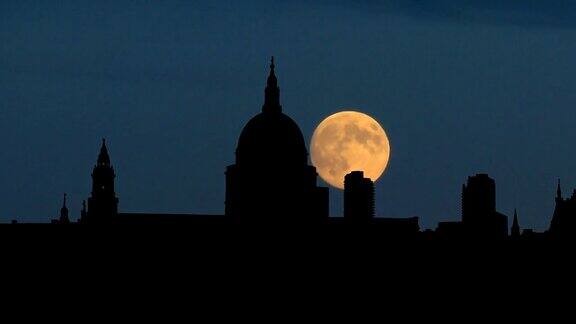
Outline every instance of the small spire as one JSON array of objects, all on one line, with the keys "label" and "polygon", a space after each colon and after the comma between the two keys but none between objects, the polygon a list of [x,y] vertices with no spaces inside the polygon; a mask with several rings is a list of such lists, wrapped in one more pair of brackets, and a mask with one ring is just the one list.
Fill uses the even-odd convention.
[{"label": "small spire", "polygon": [[275,74],[275,69],[274,56],[271,57],[270,70],[269,75],[267,81],[267,89],[268,87],[273,88],[277,88],[277,78]]},{"label": "small spire", "polygon": [[265,91],[265,102],[262,109],[263,112],[281,112],[280,98],[280,90],[278,86],[278,82],[277,78],[275,74],[275,61],[273,55],[270,62],[270,72],[267,81],[267,85]]},{"label": "small spire", "polygon": [[562,199],[562,195],[561,184],[560,178],[558,179],[557,188],[557,199]]},{"label": "small spire", "polygon": [[60,213],[60,217],[59,222],[62,223],[68,223],[70,222],[69,217],[69,211],[66,205],[67,205],[67,195],[68,194],[64,193],[63,202],[62,209],[61,207]]},{"label": "small spire", "polygon": [[511,236],[516,238],[520,236],[520,229],[518,219],[517,211],[518,210],[514,209],[514,215],[513,222],[511,230]]}]

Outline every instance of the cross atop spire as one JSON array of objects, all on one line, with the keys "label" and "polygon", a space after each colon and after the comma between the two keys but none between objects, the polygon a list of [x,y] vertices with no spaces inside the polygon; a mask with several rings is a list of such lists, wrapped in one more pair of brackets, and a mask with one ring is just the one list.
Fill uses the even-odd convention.
[{"label": "cross atop spire", "polygon": [[264,105],[262,109],[263,112],[281,112],[280,98],[280,90],[278,86],[278,82],[277,78],[275,74],[275,67],[274,56],[272,56],[270,63],[270,72],[267,81],[267,85],[265,91],[265,101]]}]

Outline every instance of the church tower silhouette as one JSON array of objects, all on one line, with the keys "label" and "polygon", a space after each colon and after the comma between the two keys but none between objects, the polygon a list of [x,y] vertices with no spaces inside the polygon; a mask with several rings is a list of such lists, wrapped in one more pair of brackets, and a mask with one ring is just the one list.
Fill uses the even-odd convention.
[{"label": "church tower silhouette", "polygon": [[113,221],[118,213],[118,199],[116,195],[114,187],[115,175],[110,159],[106,145],[105,139],[103,139],[99,155],[95,166],[92,173],[92,189],[91,196],[88,200],[88,207],[86,215],[86,222],[91,223],[104,223]]},{"label": "church tower silhouette", "polygon": [[279,83],[275,73],[274,57],[272,57],[262,110],[246,124],[240,135],[236,150],[236,163],[226,168],[226,183],[225,214],[240,222],[247,223],[256,222],[260,223],[325,220],[328,216],[328,188],[317,186],[317,173],[315,167],[308,164],[308,153],[302,132],[296,123],[281,111]]}]

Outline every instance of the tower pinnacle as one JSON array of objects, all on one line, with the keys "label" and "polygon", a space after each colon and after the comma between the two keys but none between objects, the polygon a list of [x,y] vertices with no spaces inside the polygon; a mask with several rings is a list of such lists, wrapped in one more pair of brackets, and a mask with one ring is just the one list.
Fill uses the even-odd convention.
[{"label": "tower pinnacle", "polygon": [[107,150],[105,137],[102,140],[102,144],[98,158],[97,163],[99,165],[110,165],[110,158]]},{"label": "tower pinnacle", "polygon": [[517,211],[515,208],[514,213],[514,215],[513,222],[511,230],[511,235],[513,238],[517,238],[520,237],[520,229],[518,219]]}]

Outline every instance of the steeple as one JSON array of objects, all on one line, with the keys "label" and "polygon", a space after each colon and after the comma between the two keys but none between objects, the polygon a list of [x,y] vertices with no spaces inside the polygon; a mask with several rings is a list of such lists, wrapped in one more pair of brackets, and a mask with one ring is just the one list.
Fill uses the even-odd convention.
[{"label": "steeple", "polygon": [[97,163],[99,165],[106,165],[106,166],[110,165],[110,158],[107,149],[106,145],[106,141],[103,137],[102,142],[102,144],[98,158]]},{"label": "steeple", "polygon": [[515,208],[514,213],[513,223],[511,229],[511,237],[516,238],[520,237],[520,229],[518,221],[517,211]]},{"label": "steeple", "polygon": [[557,194],[556,199],[557,201],[561,201],[562,199],[562,195],[561,184],[560,179],[558,179],[557,190]]},{"label": "steeple", "polygon": [[67,199],[67,195],[68,194],[64,193],[63,203],[62,207],[60,211],[60,217],[59,222],[62,223],[68,223],[70,222],[69,217],[69,211],[66,205]]},{"label": "steeple", "polygon": [[262,111],[267,113],[271,112],[276,113],[281,112],[282,109],[280,103],[280,90],[278,86],[278,82],[277,78],[275,74],[275,69],[274,56],[271,57],[270,72],[267,81],[267,85],[265,89],[265,102],[263,106]]}]

